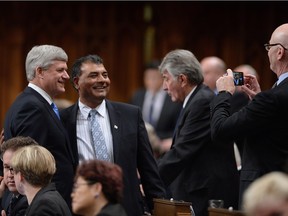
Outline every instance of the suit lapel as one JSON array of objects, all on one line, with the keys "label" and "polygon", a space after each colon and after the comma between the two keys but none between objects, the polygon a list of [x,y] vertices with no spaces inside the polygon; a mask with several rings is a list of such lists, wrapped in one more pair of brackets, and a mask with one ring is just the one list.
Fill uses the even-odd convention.
[{"label": "suit lapel", "polygon": [[62,123],[58,118],[54,112],[52,108],[48,102],[36,91],[33,89],[29,87],[25,87],[27,88],[24,90],[26,93],[30,93],[36,96],[37,99],[39,99],[39,101],[43,103],[43,104],[46,109],[46,110],[49,114],[51,118],[55,124],[59,129],[60,132],[63,133],[66,138],[66,140],[65,144],[68,151],[70,155],[71,159],[74,165],[75,163],[75,159],[72,153],[72,151],[71,149],[68,135]]},{"label": "suit lapel", "polygon": [[[6,197],[6,199],[4,199],[5,201],[4,205],[4,209],[6,212],[9,206],[10,202],[10,201],[12,198],[13,193],[11,192],[12,193],[8,192],[8,188],[7,191],[4,192],[8,194]],[[5,198],[5,196],[3,197]]]},{"label": "suit lapel", "polygon": [[119,146],[121,142],[121,133],[122,129],[121,120],[120,112],[115,108],[115,104],[112,104],[110,101],[106,100],[106,105],[108,112],[110,120],[111,131],[112,135],[113,144],[114,162],[117,162],[119,157],[118,155],[119,151]]},{"label": "suit lapel", "polygon": [[77,144],[77,134],[76,130],[77,114],[79,109],[78,102],[76,102],[71,108],[71,109],[68,116],[66,116],[65,123],[66,130],[68,131],[71,147],[73,156],[75,159],[76,164],[78,165],[79,159]]},{"label": "suit lapel", "polygon": [[61,122],[57,117],[53,110],[51,106],[38,92],[33,89],[29,87],[26,87],[26,89],[24,91],[29,94],[31,93],[32,94],[40,101],[41,101],[49,114],[55,123],[60,129],[62,132],[63,130],[63,126]]},{"label": "suit lapel", "polygon": [[175,132],[175,135],[173,136],[173,140],[172,144],[174,144],[174,141],[177,136],[178,136],[179,132],[183,126],[185,122],[185,120],[188,114],[190,109],[189,107],[191,106],[193,99],[193,98],[202,87],[202,85],[197,86],[196,88],[190,97],[183,111],[182,116],[178,116],[180,117],[178,120],[179,122]]}]

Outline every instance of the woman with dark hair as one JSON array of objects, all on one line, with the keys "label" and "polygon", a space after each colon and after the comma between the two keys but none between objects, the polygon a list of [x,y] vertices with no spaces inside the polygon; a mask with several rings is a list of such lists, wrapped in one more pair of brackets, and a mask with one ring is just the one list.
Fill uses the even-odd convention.
[{"label": "woman with dark hair", "polygon": [[121,168],[117,165],[112,163],[99,160],[87,160],[89,161],[84,161],[78,166],[76,175],[75,180],[73,191],[71,195],[72,199],[72,207],[73,213],[78,214],[85,216],[127,216],[124,209],[120,203],[122,197],[123,183],[122,176],[122,172]]}]

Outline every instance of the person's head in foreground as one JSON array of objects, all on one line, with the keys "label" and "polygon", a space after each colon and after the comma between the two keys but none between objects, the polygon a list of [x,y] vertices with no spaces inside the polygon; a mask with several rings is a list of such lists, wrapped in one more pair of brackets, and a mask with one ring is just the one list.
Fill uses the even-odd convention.
[{"label": "person's head in foreground", "polygon": [[1,158],[3,162],[3,172],[4,182],[10,191],[17,194],[18,193],[17,189],[15,185],[14,177],[14,173],[11,164],[11,160],[13,156],[15,151],[22,147],[32,145],[36,145],[38,144],[35,140],[30,137],[29,137],[17,136],[19,137],[14,137],[10,139],[9,139],[2,144],[1,145]]},{"label": "person's head in foreground", "polygon": [[253,182],[245,192],[243,199],[243,208],[247,216],[288,216],[288,178],[287,174],[279,172],[273,172],[268,174],[267,174]]},{"label": "person's head in foreground", "polygon": [[35,196],[29,196],[30,192],[36,191],[36,193],[31,193],[35,195],[41,188],[46,186],[50,183],[53,176],[56,170],[55,160],[52,154],[45,148],[39,145],[32,145],[30,146],[22,147],[15,152],[13,156],[11,161],[11,165],[13,169],[16,187],[20,194],[27,195],[29,205]]},{"label": "person's head in foreground", "polygon": [[104,161],[98,160],[91,160],[82,162],[78,167],[75,178],[74,188],[71,195],[72,199],[72,209],[74,213],[86,216],[92,216],[98,215],[102,208],[110,204],[115,204],[119,203],[122,197],[123,184],[122,175],[122,170],[118,165]]}]

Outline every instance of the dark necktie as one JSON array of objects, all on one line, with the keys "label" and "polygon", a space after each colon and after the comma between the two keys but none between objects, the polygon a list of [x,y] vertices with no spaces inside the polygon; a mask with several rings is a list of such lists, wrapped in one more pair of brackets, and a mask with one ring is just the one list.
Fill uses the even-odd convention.
[{"label": "dark necktie", "polygon": [[155,95],[154,95],[151,100],[151,102],[149,112],[149,117],[148,115],[149,120],[148,120],[151,125],[154,126],[155,126],[154,123],[153,117],[154,105]]},{"label": "dark necktie", "polygon": [[89,114],[89,115],[88,119],[90,123],[92,139],[94,146],[93,146],[95,151],[96,157],[97,159],[101,160],[110,161],[110,157],[108,153],[107,147],[106,145],[104,136],[99,123],[99,116],[98,111],[94,110],[91,110]]},{"label": "dark necktie", "polygon": [[8,207],[6,214],[8,216],[10,216],[12,211],[16,204],[18,197],[13,194]]},{"label": "dark necktie", "polygon": [[57,116],[60,121],[60,116],[59,111],[55,103],[52,102],[51,106],[53,110]]}]

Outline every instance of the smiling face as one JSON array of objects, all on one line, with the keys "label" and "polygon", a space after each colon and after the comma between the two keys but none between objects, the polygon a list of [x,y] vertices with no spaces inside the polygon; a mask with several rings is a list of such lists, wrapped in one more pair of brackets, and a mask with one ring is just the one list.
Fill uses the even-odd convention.
[{"label": "smiling face", "polygon": [[97,64],[90,62],[86,62],[82,64],[81,69],[81,74],[79,77],[75,77],[73,81],[74,81],[74,85],[75,87],[78,91],[80,99],[81,102],[87,105],[92,108],[94,108],[101,104],[102,102],[107,96],[109,92],[110,88],[110,80],[108,76],[108,73],[105,68],[103,64]]},{"label": "smiling face", "polygon": [[65,61],[61,61],[55,60],[51,66],[47,69],[41,68],[37,68],[36,77],[40,78],[36,80],[37,84],[47,92],[52,98],[61,93],[65,93],[65,82],[70,78],[67,72],[67,65]]},{"label": "smiling face", "polygon": [[13,171],[11,171],[11,159],[14,153],[14,151],[10,150],[6,150],[3,155],[3,167],[4,181],[9,190],[9,191],[13,192],[17,192],[17,189],[15,184]]}]

